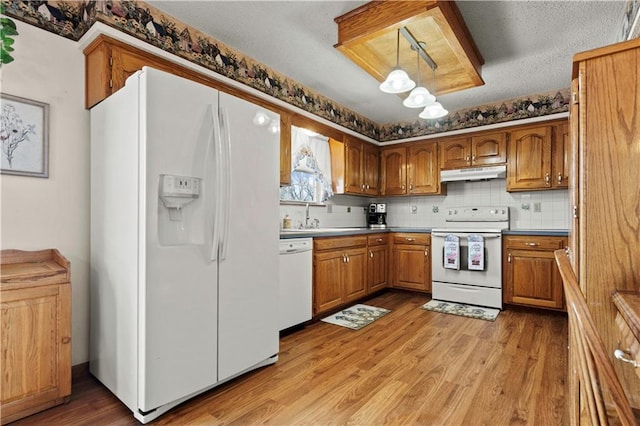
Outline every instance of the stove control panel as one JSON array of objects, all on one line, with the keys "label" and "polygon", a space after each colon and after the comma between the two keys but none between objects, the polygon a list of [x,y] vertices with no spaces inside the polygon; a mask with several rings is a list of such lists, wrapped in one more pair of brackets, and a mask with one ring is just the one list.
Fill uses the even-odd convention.
[{"label": "stove control panel", "polygon": [[471,206],[467,207],[454,207],[446,209],[446,222],[509,222],[509,207],[505,206],[494,206],[476,207]]}]

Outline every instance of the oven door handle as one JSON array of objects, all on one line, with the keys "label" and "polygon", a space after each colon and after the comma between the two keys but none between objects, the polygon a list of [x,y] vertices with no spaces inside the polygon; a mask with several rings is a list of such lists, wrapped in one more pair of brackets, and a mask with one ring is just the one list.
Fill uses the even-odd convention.
[{"label": "oven door handle", "polygon": [[[433,237],[438,237],[443,238],[449,235],[465,236],[470,235],[474,235],[476,234],[467,232],[463,233],[458,233],[454,232],[446,233],[432,232],[431,235]],[[483,235],[481,234],[485,239],[500,238],[502,234],[493,234]]]}]

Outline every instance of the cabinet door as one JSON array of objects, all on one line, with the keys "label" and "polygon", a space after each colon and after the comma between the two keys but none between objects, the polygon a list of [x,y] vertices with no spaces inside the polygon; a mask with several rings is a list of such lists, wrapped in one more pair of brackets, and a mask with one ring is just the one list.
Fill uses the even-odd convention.
[{"label": "cabinet door", "polygon": [[554,126],[554,130],[552,146],[552,188],[568,188],[569,179],[570,157],[570,152],[569,127],[568,123],[565,123]]},{"label": "cabinet door", "polygon": [[364,182],[365,186],[364,193],[368,195],[379,195],[379,180],[380,158],[380,152],[379,147],[366,143],[364,145],[363,156]]},{"label": "cabinet door", "polygon": [[401,195],[406,194],[406,148],[402,147],[396,148],[383,149],[381,152],[381,195]]},{"label": "cabinet door", "polygon": [[353,194],[362,194],[364,191],[363,155],[363,143],[359,140],[348,137],[345,140],[345,192]]},{"label": "cabinet door", "polygon": [[513,191],[551,188],[551,126],[541,126],[512,131],[508,142],[509,152],[507,178],[507,191]]},{"label": "cabinet door", "polygon": [[429,142],[427,143],[421,143],[409,146],[408,151],[407,169],[408,191],[411,194],[436,194],[440,192],[441,184],[438,163],[438,146],[436,142]]},{"label": "cabinet door", "polygon": [[404,245],[396,244],[393,249],[393,262],[394,260],[393,272],[394,276],[393,281],[393,287],[424,291],[431,291],[431,272],[429,250],[429,246],[419,245]]},{"label": "cabinet door", "polygon": [[368,293],[372,293],[388,286],[389,266],[389,249],[387,245],[382,245],[380,246],[375,246],[369,247],[368,258],[367,281]]},{"label": "cabinet door", "polygon": [[338,306],[343,303],[342,278],[343,265],[345,261],[342,250],[315,254],[314,255],[314,313],[317,314]]},{"label": "cabinet door", "polygon": [[507,132],[496,132],[494,133],[488,133],[472,137],[471,142],[471,161],[474,166],[506,164],[506,150]]},{"label": "cabinet door", "polygon": [[71,338],[70,315],[70,284],[51,285],[6,291],[2,292],[1,328],[2,364],[4,372],[0,382],[0,389],[3,420],[9,421],[54,405],[53,402],[71,393],[71,361],[70,342]]},{"label": "cabinet door", "polygon": [[466,137],[462,138],[450,139],[440,142],[439,141],[440,161],[440,167],[442,170],[463,168],[471,165],[471,159],[470,142],[469,138]]},{"label": "cabinet door", "polygon": [[280,164],[280,186],[291,185],[291,163],[292,159],[291,146],[291,118],[289,114],[281,113],[280,118],[280,154],[279,158]]},{"label": "cabinet door", "polygon": [[549,251],[507,250],[507,273],[508,277],[507,296],[507,302],[532,306],[560,309],[563,307],[562,281],[555,260],[553,252]]},{"label": "cabinet door", "polygon": [[344,264],[343,275],[344,303],[366,296],[366,280],[367,254],[366,247],[345,250],[344,253],[347,261]]}]

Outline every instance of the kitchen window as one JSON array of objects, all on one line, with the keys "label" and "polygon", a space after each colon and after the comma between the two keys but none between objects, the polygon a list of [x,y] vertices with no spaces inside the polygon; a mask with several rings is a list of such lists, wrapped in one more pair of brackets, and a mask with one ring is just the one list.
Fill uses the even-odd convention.
[{"label": "kitchen window", "polygon": [[328,138],[319,134],[292,125],[292,160],[291,185],[280,188],[280,201],[295,201],[317,203],[324,202],[333,195],[332,186],[330,152]]}]

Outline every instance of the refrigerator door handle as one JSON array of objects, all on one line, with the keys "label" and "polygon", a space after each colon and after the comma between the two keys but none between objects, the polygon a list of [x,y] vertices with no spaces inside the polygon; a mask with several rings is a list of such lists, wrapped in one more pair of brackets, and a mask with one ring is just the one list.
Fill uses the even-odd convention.
[{"label": "refrigerator door handle", "polygon": [[210,256],[212,261],[218,260],[220,236],[222,205],[223,203],[221,194],[222,186],[221,182],[223,173],[222,170],[222,144],[219,119],[216,106],[212,104],[210,107],[211,111],[211,116],[213,123],[212,133],[214,154],[214,159],[213,163],[214,171],[213,176],[214,180],[213,187],[213,222],[212,220],[213,228],[211,231],[212,235],[211,252]]},{"label": "refrigerator door handle", "polygon": [[221,139],[222,151],[221,163],[223,164],[222,171],[223,176],[221,180],[222,184],[221,195],[221,225],[220,250],[220,260],[224,260],[226,257],[228,241],[230,214],[231,192],[231,178],[232,174],[231,165],[231,143],[229,129],[229,119],[227,109],[221,108],[219,110],[220,117],[219,118]]}]

